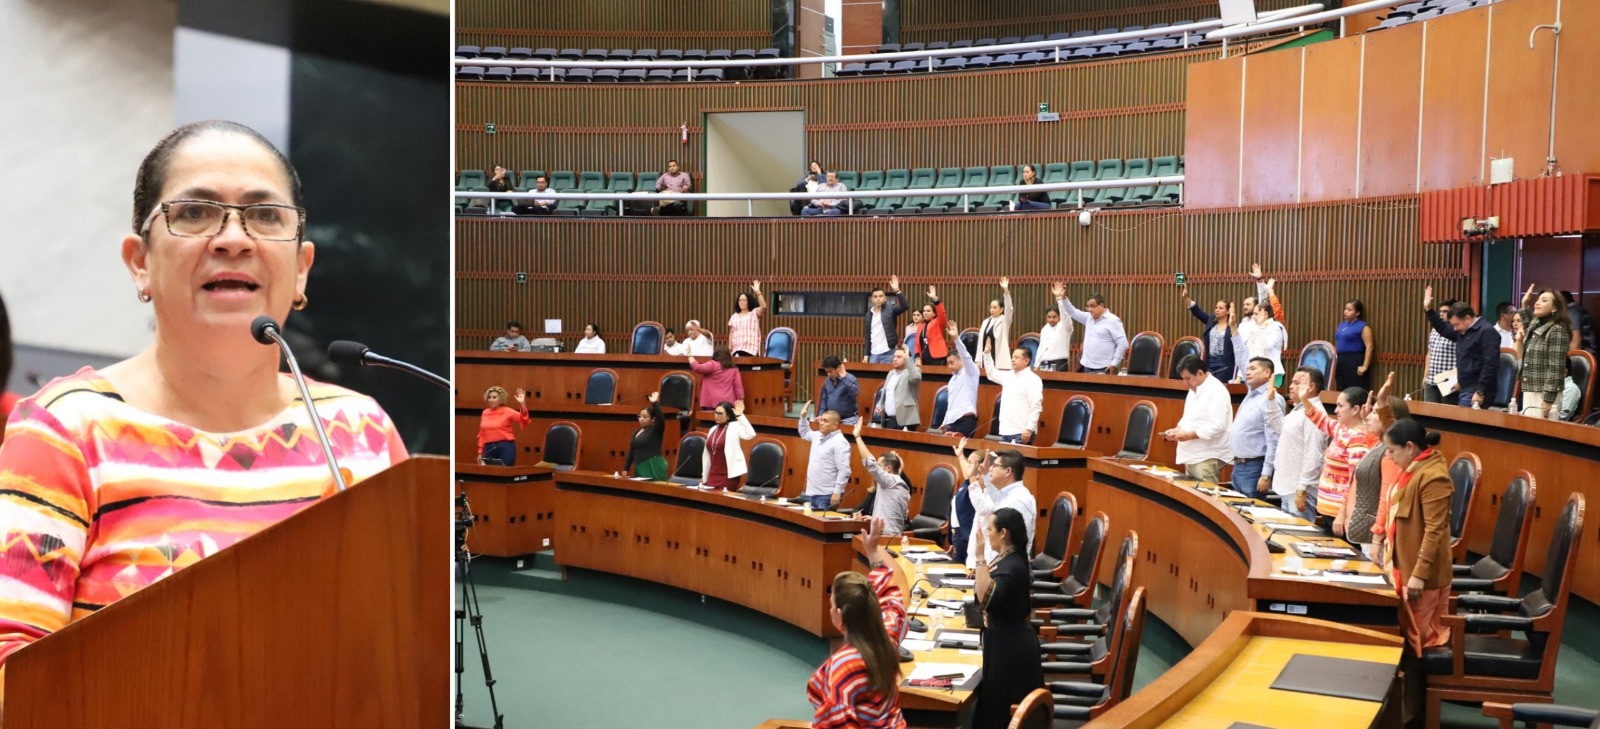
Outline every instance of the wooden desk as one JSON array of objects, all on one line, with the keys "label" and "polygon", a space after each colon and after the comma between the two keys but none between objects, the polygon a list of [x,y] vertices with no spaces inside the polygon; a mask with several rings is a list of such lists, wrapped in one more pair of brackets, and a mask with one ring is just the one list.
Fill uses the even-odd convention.
[{"label": "wooden desk", "polygon": [[1321,729],[1364,729],[1398,719],[1398,681],[1392,684],[1387,701],[1380,703],[1273,690],[1269,688],[1290,657],[1297,653],[1357,659],[1396,665],[1397,672],[1403,643],[1398,637],[1319,620],[1236,611],[1187,657],[1142,690],[1087,725],[1085,729],[1145,729],[1158,726],[1222,729],[1238,721],[1285,729],[1315,725]]},{"label": "wooden desk", "polygon": [[[1157,408],[1154,434],[1177,426],[1188,391],[1182,381],[1160,378],[1071,373],[1037,372],[1043,384],[1043,400],[1040,429],[1034,441],[1043,445],[1058,442],[1063,409],[1072,395],[1085,394],[1094,402],[1094,413],[1086,449],[1105,454],[1115,454],[1122,449],[1128,414],[1139,400],[1150,400]],[[891,365],[846,362],[846,371],[858,377],[860,414],[867,415]],[[921,367],[922,377],[919,392],[921,431],[930,428],[934,399],[938,390],[949,383],[951,370],[946,367]],[[981,377],[977,406],[978,438],[991,434],[993,406],[1002,388]],[[1152,438],[1150,460],[1169,464],[1175,461],[1175,443],[1164,441],[1157,435]],[[826,374],[817,362],[811,391],[813,397],[820,393]],[[1245,392],[1243,385],[1228,386],[1236,406]]]},{"label": "wooden desk", "polygon": [[[620,354],[521,353],[457,350],[455,375],[456,405],[458,409],[483,409],[482,395],[490,386],[499,385],[514,393],[519,386],[528,392],[528,405],[582,405],[588,376],[595,368],[608,368],[617,372],[617,404],[636,411],[644,407],[648,393],[658,390],[661,378],[669,372],[679,371],[690,373],[688,357]],[[781,359],[760,357],[734,359],[741,373],[747,410],[753,413],[780,415],[783,409],[784,373]],[[700,375],[694,374],[697,398]]]},{"label": "wooden desk", "polygon": [[457,462],[454,467],[458,494],[465,493],[475,519],[466,539],[467,549],[476,554],[509,557],[531,554],[551,546],[555,536],[554,469],[540,466],[499,467]]},{"label": "wooden desk", "polygon": [[[1150,611],[1195,646],[1215,631],[1231,611],[1254,611],[1295,614],[1350,624],[1393,629],[1397,622],[1398,599],[1386,584],[1371,587],[1290,576],[1278,571],[1286,555],[1270,553],[1266,541],[1267,525],[1252,524],[1218,498],[1112,460],[1098,458],[1090,463],[1091,477],[1083,512],[1105,511],[1111,526],[1107,547],[1113,553],[1127,529],[1137,530],[1140,538],[1134,585],[1144,585]],[[1380,572],[1373,563],[1349,560],[1345,568],[1375,574]],[[1302,564],[1308,569],[1330,569],[1332,560],[1305,559]],[[1102,581],[1109,581],[1112,560],[1103,559]],[[1297,539],[1280,532],[1274,540],[1284,545]]]},{"label": "wooden desk", "polygon": [[820,637],[838,636],[829,618],[829,589],[836,574],[851,569],[854,551],[849,539],[862,528],[862,522],[835,514],[807,513],[766,502],[663,483],[614,478],[608,474],[577,471],[555,474],[556,562],[562,566],[604,571],[673,586],[727,600],[790,623]]}]

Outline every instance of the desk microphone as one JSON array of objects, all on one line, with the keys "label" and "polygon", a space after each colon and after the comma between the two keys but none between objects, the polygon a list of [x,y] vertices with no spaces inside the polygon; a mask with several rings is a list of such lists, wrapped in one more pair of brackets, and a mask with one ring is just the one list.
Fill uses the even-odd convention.
[{"label": "desk microphone", "polygon": [[[346,340],[338,340],[331,343],[328,348],[328,356],[334,363],[384,367],[400,370],[449,391],[452,387],[447,379],[409,363],[397,360],[374,353],[365,345]],[[259,318],[256,322],[259,326],[261,322]],[[259,335],[257,341],[263,341]]]},{"label": "desk microphone", "polygon": [[252,322],[251,331],[255,340],[264,345],[276,344],[285,357],[316,432],[324,455],[338,490],[342,492],[347,489],[347,483],[337,462],[321,419],[315,407],[313,400],[294,354],[282,337],[282,333],[276,321],[269,316],[259,316]]}]

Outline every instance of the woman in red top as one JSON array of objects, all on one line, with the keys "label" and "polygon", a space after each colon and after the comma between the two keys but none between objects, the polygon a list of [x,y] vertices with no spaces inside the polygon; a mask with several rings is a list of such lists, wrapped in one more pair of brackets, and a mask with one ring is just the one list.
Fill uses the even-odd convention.
[{"label": "woman in red top", "polygon": [[739,370],[735,365],[727,345],[719,343],[715,346],[711,360],[698,363],[692,355],[688,358],[690,369],[702,375],[699,400],[700,409],[710,410],[720,403],[740,401],[745,397]]},{"label": "woman in red top", "polygon": [[490,459],[494,459],[504,466],[514,466],[516,458],[516,443],[512,425],[525,426],[532,422],[525,405],[526,392],[519,388],[516,393],[515,400],[520,409],[514,410],[506,406],[508,392],[500,386],[492,386],[485,392],[484,397],[487,406],[482,413],[478,438],[478,454],[480,463],[485,463]]},{"label": "woman in red top", "polygon": [[852,571],[839,573],[833,581],[830,616],[834,625],[843,635],[840,647],[812,676],[807,686],[807,698],[815,708],[812,729],[902,729],[907,725],[899,708],[899,668],[897,647],[906,630],[905,609],[902,593],[893,583],[888,551],[880,545],[884,521],[876,517],[862,537],[872,571],[866,576]]},{"label": "woman in red top", "polygon": [[922,319],[919,324],[914,343],[913,353],[919,356],[922,365],[944,366],[951,353],[947,345],[944,333],[946,318],[945,308],[942,302],[937,296],[935,287],[930,284],[927,294],[932,301],[922,307]]}]

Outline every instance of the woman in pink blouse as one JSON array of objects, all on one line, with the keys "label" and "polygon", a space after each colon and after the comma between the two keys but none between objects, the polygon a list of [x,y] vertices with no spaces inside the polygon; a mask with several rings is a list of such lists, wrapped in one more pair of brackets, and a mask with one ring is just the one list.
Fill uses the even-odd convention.
[{"label": "woman in pink blouse", "polygon": [[705,410],[712,410],[721,402],[736,402],[744,399],[744,391],[740,374],[732,359],[728,345],[719,343],[715,347],[711,359],[704,362],[697,362],[693,355],[688,358],[690,368],[702,376],[699,399],[699,407]]},{"label": "woman in pink blouse", "polygon": [[761,338],[760,315],[766,311],[766,303],[758,281],[752,281],[751,292],[741,292],[736,299],[736,309],[728,321],[729,333],[728,344],[733,356],[759,356],[761,352]]}]

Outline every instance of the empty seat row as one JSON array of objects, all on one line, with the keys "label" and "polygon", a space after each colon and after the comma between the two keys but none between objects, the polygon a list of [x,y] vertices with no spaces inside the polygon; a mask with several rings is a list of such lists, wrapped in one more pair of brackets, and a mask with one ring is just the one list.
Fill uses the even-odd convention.
[{"label": "empty seat row", "polygon": [[1464,11],[1490,4],[1498,0],[1424,0],[1405,4],[1395,8],[1386,15],[1378,25],[1369,30],[1373,31],[1390,28]]},{"label": "empty seat row", "polygon": [[[955,188],[1021,185],[1021,166],[965,167],[900,169],[861,172],[841,171],[838,178],[850,189],[858,191]],[[1180,155],[1152,158],[1089,160],[1035,166],[1041,183],[1115,180],[1176,175],[1183,171],[1183,159]],[[1010,211],[1017,192],[968,196],[964,202],[961,195],[868,198],[856,199],[854,214],[882,215],[925,214],[972,212],[981,213]],[[1053,208],[1063,209],[1093,207],[1177,204],[1181,198],[1181,185],[1172,185],[1082,190],[1058,190],[1046,192]]]},{"label": "empty seat row", "polygon": [[[638,192],[654,192],[654,186],[661,173],[656,171],[639,172],[551,171],[547,176],[548,189],[555,192],[616,193],[620,195]],[[553,214],[559,215],[617,215],[617,200],[569,200],[560,200]],[[463,170],[459,174],[455,189],[460,192],[487,192],[487,174],[482,170]],[[535,191],[537,178],[547,174],[540,170],[522,170],[517,176],[516,192]],[[496,200],[495,211],[499,213],[509,212],[512,206],[509,200]],[[471,201],[467,198],[456,198],[457,211],[465,210]]]},{"label": "empty seat row", "polygon": [[[849,63],[841,65],[835,72],[835,76],[853,76],[899,74],[934,71],[964,71],[1037,64],[1056,63],[1056,52],[1051,50],[1036,50],[1017,53],[983,54],[972,56],[950,56],[928,59]],[[1071,47],[1059,49],[1061,62],[1114,57],[1147,52],[1173,50],[1197,46],[1206,41],[1201,34],[1189,34],[1186,46],[1184,37],[1166,37],[1100,45]]]},{"label": "empty seat row", "polygon": [[488,81],[598,83],[666,83],[670,82],[744,80],[749,69],[737,67],[727,69],[717,68],[701,68],[691,69],[627,69],[605,68],[600,69],[578,68],[516,68],[501,66],[463,66],[456,69],[455,78],[459,81]]},{"label": "empty seat row", "polygon": [[779,50],[775,48],[729,50],[725,49],[704,50],[700,49],[616,49],[594,48],[584,50],[576,48],[509,48],[498,46],[485,46],[461,45],[456,48],[454,56],[461,59],[495,60],[500,59],[527,60],[654,61],[675,61],[680,60],[699,61],[773,59],[781,57]]},{"label": "empty seat row", "polygon": [[[886,43],[879,46],[874,53],[912,52],[1005,45],[1061,40],[1072,40],[1087,37],[1155,30],[1188,25],[1195,21],[1185,19],[1169,23],[1153,23],[1147,26],[1110,27],[1093,30],[1084,29],[1073,32],[1062,32],[1030,35],[1023,37],[1012,36],[997,38],[990,37],[986,38],[945,41],[897,43]],[[1170,35],[1181,39],[1183,32],[1178,32]],[[1199,22],[1208,22],[1218,18],[1204,18]],[[1144,40],[1154,40],[1155,36]]]}]

